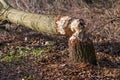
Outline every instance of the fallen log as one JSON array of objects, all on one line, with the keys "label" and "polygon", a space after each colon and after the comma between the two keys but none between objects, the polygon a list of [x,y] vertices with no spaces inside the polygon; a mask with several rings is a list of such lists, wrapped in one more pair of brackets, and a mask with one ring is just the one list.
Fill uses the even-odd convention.
[{"label": "fallen log", "polygon": [[85,23],[83,19],[76,19],[68,16],[52,15],[45,15],[29,13],[14,9],[14,8],[7,4],[4,0],[0,0],[0,20],[2,21],[6,21],[20,25],[27,27],[40,32],[41,33],[45,34],[58,35],[71,36],[69,40],[69,44],[70,58],[73,61],[77,62],[81,62],[93,64],[96,64],[96,59],[95,52],[92,41],[90,40],[85,32]]}]

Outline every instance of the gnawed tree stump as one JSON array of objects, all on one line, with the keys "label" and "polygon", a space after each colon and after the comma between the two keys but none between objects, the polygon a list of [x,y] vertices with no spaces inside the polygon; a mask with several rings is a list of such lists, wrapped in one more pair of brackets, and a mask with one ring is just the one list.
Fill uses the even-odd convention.
[{"label": "gnawed tree stump", "polygon": [[90,39],[86,39],[81,41],[78,37],[73,37],[75,38],[70,38],[69,43],[69,52],[70,52],[69,56],[71,61],[77,62],[81,63],[79,62],[84,63],[88,63],[96,65],[96,59],[95,52],[92,41]]},{"label": "gnawed tree stump", "polygon": [[74,27],[75,31],[75,33],[70,37],[69,42],[69,48],[70,56],[69,54],[70,60],[71,60],[75,62],[89,63],[92,64],[96,65],[96,61],[97,63],[96,59],[95,50],[93,44],[93,42],[91,41],[86,33],[85,27],[85,23],[84,20],[80,19],[79,22],[79,27],[78,25],[75,29]]},{"label": "gnawed tree stump", "polygon": [[85,28],[84,26],[85,24],[83,19],[76,19],[68,16],[64,16],[48,15],[44,15],[38,14],[28,13],[21,11],[15,9],[8,5],[4,0],[0,0],[0,20],[2,21],[6,21],[20,25],[39,31],[41,33],[54,35],[58,35],[71,36],[69,40],[69,44],[70,58],[74,61],[79,62],[83,62],[92,64],[96,64],[96,59],[95,52],[92,41],[89,40],[85,33]]}]

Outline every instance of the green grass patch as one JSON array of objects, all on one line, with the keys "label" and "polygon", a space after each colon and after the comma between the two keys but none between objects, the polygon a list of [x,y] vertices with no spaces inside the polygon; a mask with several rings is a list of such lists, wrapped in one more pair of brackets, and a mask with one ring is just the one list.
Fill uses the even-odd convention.
[{"label": "green grass patch", "polygon": [[11,62],[20,58],[23,58],[27,56],[32,56],[39,57],[44,53],[48,53],[52,48],[50,46],[45,48],[29,48],[17,46],[16,48],[11,47],[9,51],[9,53],[1,55],[0,58],[0,62],[4,61],[9,62]]}]

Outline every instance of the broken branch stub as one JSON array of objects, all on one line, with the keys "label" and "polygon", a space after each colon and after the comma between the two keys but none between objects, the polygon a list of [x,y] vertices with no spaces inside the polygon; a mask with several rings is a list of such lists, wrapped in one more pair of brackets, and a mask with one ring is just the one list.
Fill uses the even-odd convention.
[{"label": "broken branch stub", "polygon": [[5,20],[9,22],[24,26],[32,29],[35,30],[39,31],[41,33],[54,35],[58,35],[71,36],[69,40],[70,57],[73,61],[80,62],[85,62],[93,64],[97,63],[96,62],[96,58],[94,49],[92,41],[89,40],[85,33],[85,28],[84,26],[85,24],[83,19],[75,19],[71,17],[67,16],[45,15],[38,14],[28,13],[18,10],[17,10],[13,8],[6,4],[4,0],[0,0],[0,2],[3,6],[2,10],[1,8],[0,11],[0,20],[5,21]]}]

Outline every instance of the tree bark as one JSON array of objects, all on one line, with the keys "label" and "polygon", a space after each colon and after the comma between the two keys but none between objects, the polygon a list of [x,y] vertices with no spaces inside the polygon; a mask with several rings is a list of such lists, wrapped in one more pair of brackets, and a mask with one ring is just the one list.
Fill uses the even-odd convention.
[{"label": "tree bark", "polygon": [[68,26],[69,26],[68,24],[70,19],[72,18],[68,16],[52,15],[45,15],[37,14],[29,13],[18,10],[17,10],[13,8],[8,5],[9,6],[4,6],[5,5],[6,5],[4,1],[5,0],[1,0],[0,2],[2,3],[0,4],[4,3],[3,6],[2,10],[1,8],[0,15],[1,15],[0,18],[1,21],[5,21],[5,20],[9,22],[24,26],[32,29],[35,30],[39,31],[39,32],[44,34],[59,35],[65,35],[67,36],[72,34],[73,33]]},{"label": "tree bark", "polygon": [[70,53],[69,56],[71,61],[82,63],[89,63],[95,65],[97,64],[96,61],[97,63],[96,58],[95,52],[92,41],[87,37],[85,37],[87,38],[82,40],[78,37],[79,38],[75,37],[74,38],[70,38],[69,41],[69,49]]},{"label": "tree bark", "polygon": [[4,0],[0,0],[2,7],[0,7],[0,20],[4,21],[5,20],[9,21],[10,22],[24,26],[25,26],[34,30],[36,30],[40,32],[41,33],[54,35],[58,35],[71,36],[69,40],[70,57],[73,61],[78,62],[83,62],[92,64],[96,64],[96,59],[95,52],[92,41],[89,40],[85,33],[85,28],[84,26],[85,24],[83,19],[75,19],[71,17],[67,16],[45,15],[36,14],[28,13],[21,11],[17,10],[13,8],[6,4]]}]

